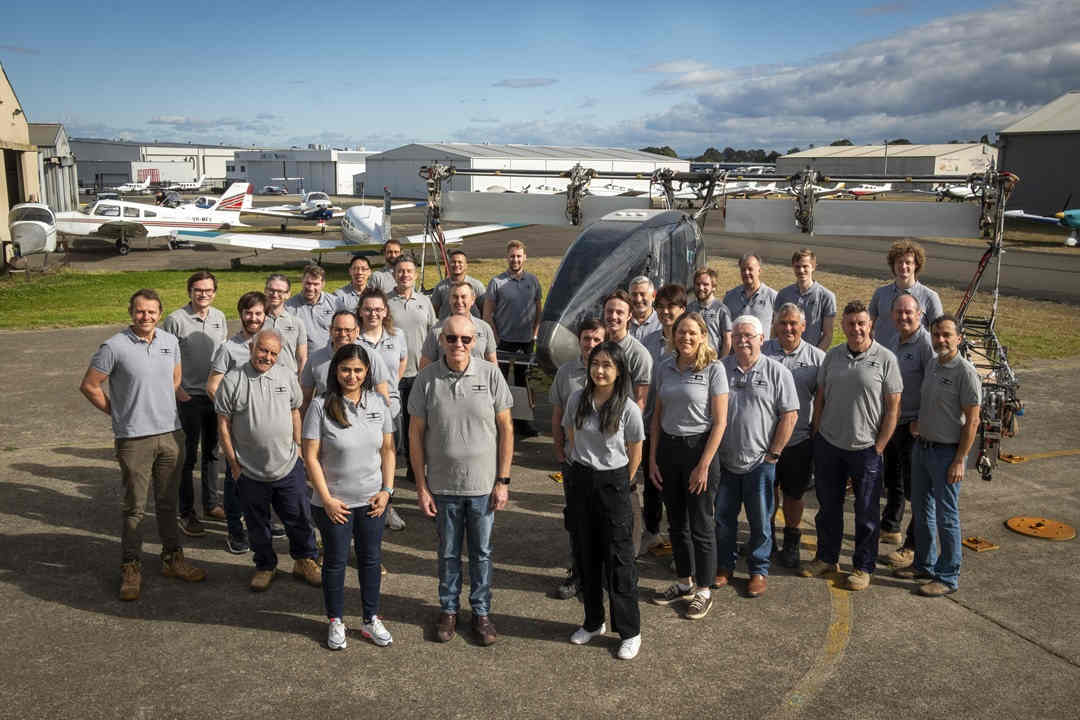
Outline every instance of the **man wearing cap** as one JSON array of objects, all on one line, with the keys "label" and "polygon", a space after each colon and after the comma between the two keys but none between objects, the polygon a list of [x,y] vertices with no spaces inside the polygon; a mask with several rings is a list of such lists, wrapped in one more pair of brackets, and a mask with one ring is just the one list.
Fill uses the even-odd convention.
[{"label": "man wearing cap", "polygon": [[718,280],[716,270],[707,267],[696,269],[693,278],[693,289],[696,296],[686,305],[685,312],[698,312],[705,321],[709,336],[710,345],[716,350],[719,358],[727,357],[731,349],[731,314],[724,301],[715,296]]},{"label": "man wearing cap", "polygon": [[307,330],[303,322],[294,314],[285,307],[292,284],[287,277],[281,274],[271,274],[266,281],[264,289],[267,301],[263,329],[275,330],[282,339],[282,349],[277,361],[298,375],[307,360],[308,354]]},{"label": "man wearing cap", "polygon": [[792,255],[792,267],[796,281],[778,292],[775,301],[776,310],[786,303],[793,303],[803,312],[805,328],[803,339],[824,351],[831,347],[836,311],[837,311],[835,294],[816,281],[813,276],[816,269],[816,257],[813,251],[808,248],[801,248]]},{"label": "man wearing cap", "polygon": [[471,315],[476,329],[476,336],[469,347],[472,356],[492,362],[497,362],[497,345],[492,328],[483,320],[475,316],[475,287],[464,280],[450,285],[444,307],[449,308],[451,312],[431,328],[423,344],[419,365],[421,370],[429,364],[441,359],[441,349],[438,339],[445,324],[445,318],[451,315]]},{"label": "man wearing cap", "polygon": [[463,282],[468,284],[473,290],[474,298],[470,312],[478,319],[482,317],[483,300],[485,285],[475,278],[467,274],[468,264],[466,253],[460,249],[454,249],[448,253],[447,277],[441,280],[435,287],[430,296],[431,302],[439,320],[443,320],[453,313],[453,309],[449,299],[452,288],[455,284]]},{"label": "man wearing cap", "polygon": [[769,339],[772,323],[772,318],[777,292],[760,280],[760,259],[756,253],[749,252],[742,255],[739,261],[739,267],[742,284],[728,291],[724,297],[724,303],[732,318],[747,314],[753,315],[758,318],[763,328],[765,341]]}]

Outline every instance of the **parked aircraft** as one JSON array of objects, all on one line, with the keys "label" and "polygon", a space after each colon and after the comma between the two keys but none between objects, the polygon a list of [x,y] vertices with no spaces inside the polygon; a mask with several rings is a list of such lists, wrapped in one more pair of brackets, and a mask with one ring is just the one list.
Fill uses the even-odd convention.
[{"label": "parked aircraft", "polygon": [[206,180],[207,176],[203,173],[195,180],[191,182],[186,182],[174,183],[167,188],[168,190],[191,191],[196,191],[201,190]]},{"label": "parked aircraft", "polygon": [[[325,224],[328,219],[343,218],[346,214],[346,210],[333,205],[328,195],[324,192],[314,191],[304,194],[299,204],[286,204],[260,208],[249,208],[244,210],[244,214],[249,214],[282,219],[280,226],[282,232],[286,231],[288,220],[317,221],[325,230]],[[420,202],[411,202],[392,206],[391,210],[396,210],[421,207],[426,203]]]},{"label": "parked aircraft", "polygon": [[22,203],[14,206],[9,213],[9,225],[10,235],[16,257],[54,252],[56,248],[57,233],[54,215],[47,205],[39,203]]},{"label": "parked aircraft", "polygon": [[140,193],[148,190],[150,182],[150,178],[148,177],[141,182],[130,182],[119,185],[111,189],[122,194],[129,193]]},{"label": "parked aircraft", "polygon": [[863,184],[851,188],[845,189],[841,195],[850,196],[856,199],[860,199],[866,197],[872,198],[885,193],[892,191],[892,182],[879,185],[875,184]]},{"label": "parked aircraft", "polygon": [[1061,211],[1050,217],[1027,213],[1022,210],[1006,211],[1004,215],[1008,218],[1053,224],[1066,228],[1071,231],[1063,243],[1069,247],[1076,247],[1080,241],[1080,209],[1067,209],[1072,196],[1070,194],[1064,204]]},{"label": "parked aircraft", "polygon": [[938,202],[949,200],[957,202],[962,202],[976,198],[981,196],[980,191],[973,189],[971,185],[967,183],[951,184],[945,183],[941,183],[933,186],[931,190],[921,190],[917,189],[910,191],[921,194],[935,194]]}]

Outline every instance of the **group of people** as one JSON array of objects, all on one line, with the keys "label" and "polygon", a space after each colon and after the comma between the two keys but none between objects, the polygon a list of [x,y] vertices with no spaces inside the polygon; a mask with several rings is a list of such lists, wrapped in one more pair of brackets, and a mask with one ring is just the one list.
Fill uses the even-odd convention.
[{"label": "group of people", "polygon": [[[926,258],[918,244],[901,240],[887,256],[895,280],[875,292],[869,306],[855,299],[843,307],[840,324],[846,341],[832,348],[836,296],[813,279],[817,258],[805,248],[791,258],[796,282],[777,293],[760,280],[760,258],[749,253],[739,260],[742,283],[718,299],[715,270],[696,270],[691,299],[682,285],[655,286],[643,275],[603,300],[600,318],[584,317],[576,328],[581,355],[557,370],[550,392],[554,457],[562,465],[571,566],[558,594],[583,597],[585,620],[569,640],[578,646],[605,632],[604,591],[609,595],[611,629],[621,637],[617,657],[631,660],[641,649],[636,556],[664,543],[660,524],[666,509],[676,580],[651,600],[658,605],[686,604],[685,617],[703,619],[713,605],[713,592],[734,584],[738,512],[745,509],[750,534],[745,546],[749,597],[764,595],[772,558],[810,578],[838,570],[846,489],[854,489],[856,536],[848,589],[866,589],[877,562],[879,539],[898,545],[887,559],[897,575],[921,581],[925,596],[954,592],[961,562],[957,493],[979,420],[980,382],[973,366],[958,353],[961,326],[917,278]],[[379,616],[382,531],[405,524],[391,517],[399,448],[423,514],[436,520],[439,612],[434,633],[442,643],[455,637],[460,604],[463,542],[469,547],[471,630],[483,646],[498,639],[491,615],[493,513],[508,503],[514,439],[536,430],[511,418],[512,394],[495,350],[530,353],[539,328],[541,288],[536,277],[525,271],[525,245],[508,243],[507,270],[484,285],[470,276],[464,252],[451,253],[447,276],[429,296],[415,290],[416,264],[393,240],[384,249],[386,268],[374,273],[366,257],[352,259],[349,284],[330,295],[322,267],[305,267],[301,291],[289,299],[290,279],[276,274],[237,302],[241,332],[227,338],[225,315],[212,306],[218,284],[211,272],[197,272],[188,279],[189,302],[157,326],[163,311],[157,292],[139,289],[130,299],[131,326],[102,343],[83,379],[82,391],[94,406],[111,416],[124,489],[120,598],[137,600],[141,585],[141,522],[148,493],[154,492],[164,575],[197,583],[207,574],[184,557],[179,535],[204,531],[195,509],[193,471],[200,447],[203,512],[227,522],[229,551],[254,554],[253,591],[266,591],[276,575],[275,524],[288,538],[294,576],[323,589],[330,648],[345,648],[344,581],[351,543],[355,548],[363,609],[361,635],[382,647],[393,640]],[[804,566],[800,556],[803,497],[813,486],[818,500],[816,555]],[[783,507],[782,543],[773,540],[777,504]],[[223,487],[216,486],[217,447],[226,462]],[[901,532],[905,500],[910,500],[913,518]],[[642,485],[639,535],[636,487]]]}]

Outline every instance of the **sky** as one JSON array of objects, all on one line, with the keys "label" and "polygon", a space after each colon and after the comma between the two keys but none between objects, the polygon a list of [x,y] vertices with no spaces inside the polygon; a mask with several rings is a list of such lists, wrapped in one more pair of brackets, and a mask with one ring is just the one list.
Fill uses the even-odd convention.
[{"label": "sky", "polygon": [[1003,4],[964,0],[832,0],[762,3],[550,0],[536,3],[464,4],[426,2],[210,3],[90,3],[59,0],[43,5],[17,0],[0,25],[0,60],[31,122],[63,122],[71,136],[286,147],[315,143],[380,151],[411,142],[448,141],[625,147],[670,146],[685,158],[712,146],[785,151],[847,138],[860,145],[903,137],[917,143],[972,139],[998,131],[1070,89],[1080,89],[1080,17],[1075,0],[1020,0]]}]

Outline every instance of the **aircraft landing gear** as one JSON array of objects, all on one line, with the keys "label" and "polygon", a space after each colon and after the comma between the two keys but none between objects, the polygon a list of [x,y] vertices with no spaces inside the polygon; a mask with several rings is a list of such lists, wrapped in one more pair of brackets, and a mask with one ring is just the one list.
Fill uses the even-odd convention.
[{"label": "aircraft landing gear", "polygon": [[130,245],[125,239],[121,239],[117,241],[116,246],[118,252],[121,256],[125,256],[129,253],[130,249]]}]

